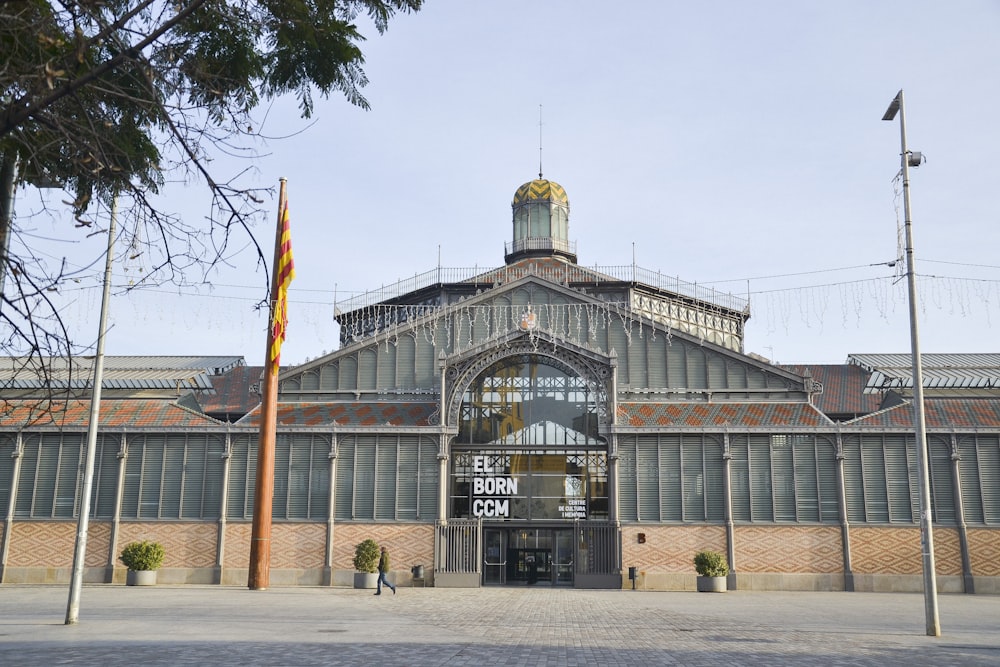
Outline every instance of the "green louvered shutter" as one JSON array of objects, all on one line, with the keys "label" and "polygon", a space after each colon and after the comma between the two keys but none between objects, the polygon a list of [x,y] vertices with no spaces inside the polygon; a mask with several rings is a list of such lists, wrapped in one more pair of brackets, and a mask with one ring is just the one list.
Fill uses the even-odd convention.
[{"label": "green louvered shutter", "polygon": [[141,473],[142,483],[139,496],[138,518],[161,518],[160,505],[164,474],[164,462],[166,446],[166,440],[164,436],[156,435],[146,436],[141,452]]},{"label": "green louvered shutter", "polygon": [[61,437],[52,433],[52,450],[58,458],[56,483],[51,516],[55,518],[72,518],[78,515],[78,508],[79,492],[83,475],[84,459],[84,442],[86,435],[82,433],[68,433]]},{"label": "green louvered shutter", "polygon": [[684,437],[680,450],[682,475],[684,488],[683,499],[683,521],[704,521],[706,517],[706,509],[705,505],[706,487],[704,459],[704,449],[699,438]]},{"label": "green louvered shutter", "polygon": [[162,473],[162,483],[159,512],[159,517],[175,519],[180,517],[181,494],[185,464],[185,457],[187,446],[187,438],[183,435],[169,435],[164,440],[163,464]]},{"label": "green louvered shutter", "polygon": [[866,520],[870,523],[887,523],[889,520],[888,501],[883,443],[881,436],[863,436],[861,446],[862,471],[864,484]]},{"label": "green louvered shutter", "polygon": [[774,509],[773,504],[771,462],[769,437],[753,435],[749,439],[750,498],[751,506],[751,517],[753,522],[767,522],[774,521]]},{"label": "green louvered shutter", "polygon": [[178,517],[182,518],[197,519],[206,518],[205,498],[208,449],[208,437],[204,435],[197,435],[193,434],[188,437],[184,454],[182,484],[180,491],[180,505]]},{"label": "green louvered shutter", "polygon": [[706,436],[703,444],[706,485],[705,489],[707,514],[705,518],[710,521],[721,521],[725,520],[724,499],[724,483],[723,478],[724,474],[722,454],[722,443]]},{"label": "green louvered shutter", "polygon": [[419,456],[420,441],[418,436],[400,436],[397,463],[398,476],[396,504],[396,518],[402,520],[414,520],[418,518],[418,497],[420,481]]},{"label": "green louvered shutter", "polygon": [[858,523],[866,523],[867,519],[860,436],[851,436],[843,438],[844,461],[843,459],[844,472],[845,498],[847,507],[848,521]]},{"label": "green louvered shutter", "polygon": [[[930,471],[932,514],[934,521],[938,522],[955,523],[954,489],[951,472],[951,450],[950,441],[940,437],[928,436],[928,460]],[[919,517],[919,513],[914,516]]]},{"label": "green louvered shutter", "polygon": [[25,433],[22,437],[23,452],[21,458],[21,466],[15,501],[15,518],[32,518],[34,509],[34,498],[37,485],[41,434],[30,435]]},{"label": "green louvered shutter", "polygon": [[226,442],[224,436],[211,436],[207,438],[204,487],[202,503],[202,518],[218,519],[220,515],[222,502],[222,481],[225,474],[225,464]]},{"label": "green louvered shutter", "polygon": [[813,436],[794,435],[792,439],[792,452],[794,463],[796,519],[800,521],[811,522],[820,522],[820,511],[819,486],[817,481],[818,473],[816,454],[816,444]]},{"label": "green louvered shutter", "polygon": [[958,437],[958,446],[960,457],[959,464],[964,515],[967,523],[984,524],[984,505],[982,491],[980,484],[980,469],[978,456],[976,435]]},{"label": "green louvered shutter", "polygon": [[332,440],[330,436],[324,435],[314,435],[312,439],[311,460],[309,471],[309,502],[307,518],[319,520],[326,519],[329,513],[330,493],[330,455]]},{"label": "green louvered shutter", "polygon": [[289,480],[290,468],[289,459],[296,444],[294,441],[297,436],[293,436],[286,434],[276,434],[274,447],[273,478],[272,519],[282,519],[289,518]]},{"label": "green louvered shutter", "polygon": [[659,492],[659,444],[656,436],[647,436],[643,435],[637,437],[636,458],[636,466],[638,509],[638,521],[660,521],[659,509],[660,505]]},{"label": "green louvered shutter", "polygon": [[886,435],[883,439],[883,448],[884,454],[889,520],[893,522],[912,522],[914,518],[912,503],[914,499],[919,497],[914,486],[911,491],[910,477],[911,458],[914,456],[912,438],[909,443],[903,435]]},{"label": "green louvered shutter", "polygon": [[419,499],[418,518],[427,521],[436,519],[438,515],[438,494],[439,484],[445,484],[446,480],[439,480],[438,445],[436,439],[423,437],[418,440],[419,452],[419,467],[420,465],[418,495]]},{"label": "green louvered shutter", "polygon": [[359,519],[365,519],[370,520],[374,518],[374,510],[376,487],[375,480],[377,437],[365,435],[357,437],[357,446],[355,458],[355,467],[354,518]]},{"label": "green louvered shutter", "polygon": [[682,473],[681,446],[680,437],[675,435],[664,435],[659,438],[659,455],[658,493],[660,500],[659,516],[661,521],[682,521],[684,517],[684,487]]},{"label": "green louvered shutter", "polygon": [[374,499],[375,505],[374,518],[381,520],[392,520],[396,518],[397,472],[397,464],[399,441],[396,437],[385,436],[379,438],[376,456],[376,475]]},{"label": "green louvered shutter", "polygon": [[619,437],[619,458],[618,462],[619,470],[619,507],[620,519],[626,521],[637,521],[637,505],[636,498],[637,488],[636,465],[636,449],[635,436]]},{"label": "green louvered shutter", "polygon": [[732,436],[730,442],[730,452],[732,457],[730,462],[731,494],[733,517],[733,521],[751,522],[751,516],[748,441],[747,436]]},{"label": "green louvered shutter", "polygon": [[775,521],[795,522],[796,518],[796,494],[795,473],[792,441],[790,436],[781,434],[771,436],[770,454],[771,458],[772,494],[774,505],[773,509]]},{"label": "green louvered shutter", "polygon": [[820,515],[820,520],[825,523],[840,523],[840,510],[838,492],[836,451],[834,443],[824,438],[818,437],[816,441],[816,457]]},{"label": "green louvered shutter", "polygon": [[13,454],[16,444],[16,439],[15,435],[0,434],[0,508],[8,508],[12,492],[14,461]]},{"label": "green louvered shutter", "polygon": [[230,446],[229,479],[227,503],[227,518],[234,519],[240,519],[252,516],[247,512],[248,494],[252,494],[253,482],[247,471],[250,458],[250,437],[243,435],[231,436]]},{"label": "green louvered shutter", "polygon": [[977,450],[979,466],[980,486],[982,490],[983,506],[983,517],[987,525],[1000,525],[1000,438],[996,436],[980,435],[977,439]]},{"label": "green louvered shutter", "polygon": [[116,494],[119,461],[117,455],[120,447],[121,435],[99,435],[97,441],[91,503],[91,518],[109,519],[114,516],[114,505]]},{"label": "green louvered shutter", "polygon": [[309,434],[291,434],[286,437],[287,451],[282,472],[284,477],[284,492],[285,498],[284,517],[291,519],[308,519],[311,488],[311,468],[313,460],[313,437]]},{"label": "green louvered shutter", "polygon": [[342,437],[338,442],[336,465],[335,500],[336,518],[342,520],[353,520],[353,506],[355,467],[356,436]]}]

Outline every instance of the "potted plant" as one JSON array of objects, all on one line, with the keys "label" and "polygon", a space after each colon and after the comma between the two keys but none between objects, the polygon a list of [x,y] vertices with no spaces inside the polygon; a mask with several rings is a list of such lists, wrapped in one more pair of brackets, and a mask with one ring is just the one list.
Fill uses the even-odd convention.
[{"label": "potted plant", "polygon": [[127,544],[120,554],[119,559],[128,569],[126,580],[126,585],[156,585],[157,571],[161,566],[165,555],[165,551],[162,545],[156,542],[148,541],[134,541]]},{"label": "potted plant", "polygon": [[721,553],[713,551],[700,551],[694,557],[694,563],[697,574],[697,592],[727,592],[727,577],[729,569],[726,559]]},{"label": "potted plant", "polygon": [[354,588],[360,588],[373,589],[377,587],[378,575],[377,571],[380,555],[380,547],[373,539],[366,539],[356,546],[353,564],[357,571],[354,577]]}]

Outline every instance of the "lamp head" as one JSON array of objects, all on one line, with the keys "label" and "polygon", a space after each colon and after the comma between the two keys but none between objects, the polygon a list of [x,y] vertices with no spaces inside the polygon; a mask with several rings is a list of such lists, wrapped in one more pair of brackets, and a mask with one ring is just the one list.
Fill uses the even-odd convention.
[{"label": "lamp head", "polygon": [[900,106],[900,96],[899,94],[893,99],[885,113],[882,118],[883,121],[892,121],[896,116],[899,110]]}]

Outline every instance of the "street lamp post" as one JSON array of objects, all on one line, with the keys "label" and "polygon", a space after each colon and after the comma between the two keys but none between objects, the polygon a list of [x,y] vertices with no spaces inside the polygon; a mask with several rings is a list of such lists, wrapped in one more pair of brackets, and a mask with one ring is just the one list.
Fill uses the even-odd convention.
[{"label": "street lamp post", "polygon": [[932,526],[928,457],[927,453],[922,374],[922,365],[919,344],[916,289],[909,190],[909,166],[919,166],[923,157],[919,154],[907,152],[904,105],[904,92],[900,90],[890,104],[882,119],[886,121],[894,120],[898,112],[901,138],[901,169],[903,189],[905,243],[912,363],[912,374],[915,438],[919,470],[918,489],[920,500],[920,524],[926,631],[927,636],[940,636],[941,632],[938,611]]},{"label": "street lamp post", "polygon": [[82,490],[80,496],[80,507],[69,596],[67,604],[66,625],[78,624],[81,590],[84,573],[94,472],[102,390],[105,340],[107,325],[113,262],[113,253],[116,230],[118,197],[116,192],[113,199],[109,227],[96,353],[94,361],[94,369]]}]

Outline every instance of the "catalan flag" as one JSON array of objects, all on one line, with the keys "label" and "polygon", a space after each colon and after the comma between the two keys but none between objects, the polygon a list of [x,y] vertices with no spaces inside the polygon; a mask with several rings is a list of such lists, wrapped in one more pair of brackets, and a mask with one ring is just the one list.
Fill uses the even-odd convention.
[{"label": "catalan flag", "polygon": [[272,322],[272,343],[270,351],[271,372],[276,372],[280,366],[280,348],[286,336],[287,328],[287,290],[295,274],[290,235],[290,221],[289,206],[286,199],[282,212],[282,229],[275,273],[275,282],[277,286],[277,295],[274,307]]}]

